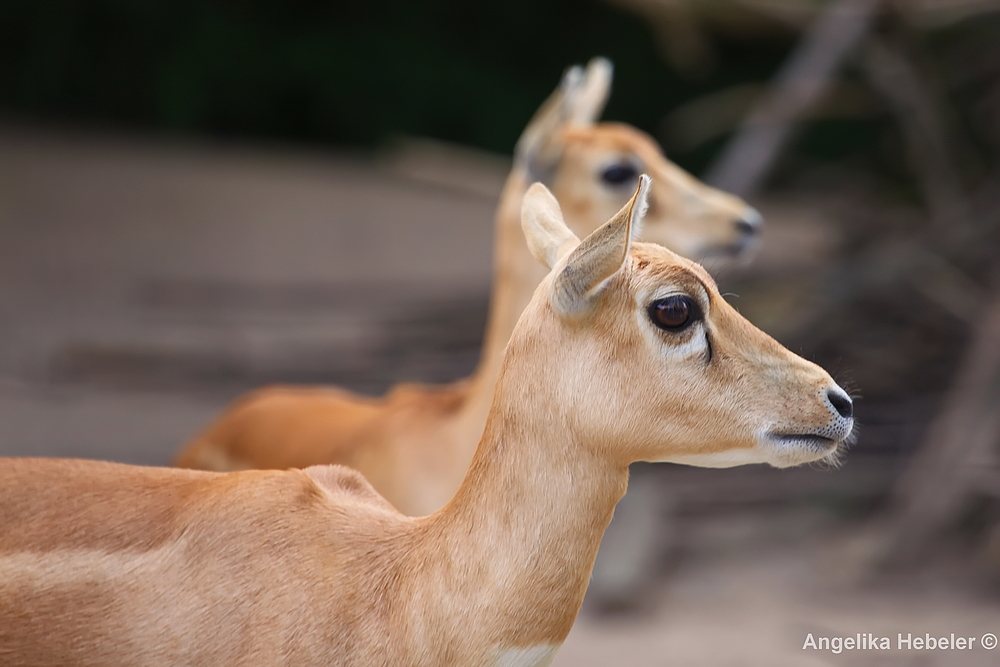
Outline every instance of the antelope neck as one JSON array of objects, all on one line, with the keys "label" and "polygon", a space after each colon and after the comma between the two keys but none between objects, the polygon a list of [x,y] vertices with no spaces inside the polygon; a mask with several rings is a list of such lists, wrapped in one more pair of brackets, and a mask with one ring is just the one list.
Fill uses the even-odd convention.
[{"label": "antelope neck", "polygon": [[518,397],[520,408],[504,408],[502,376],[497,386],[498,395],[470,469],[454,499],[440,511],[424,519],[424,529],[435,535],[425,543],[434,546],[424,555],[453,580],[452,590],[430,594],[451,597],[438,603],[452,608],[457,596],[480,616],[469,623],[481,623],[503,648],[525,648],[542,645],[559,645],[566,637],[582,603],[600,540],[627,485],[628,470],[598,458],[569,430],[539,417],[538,404]]}]

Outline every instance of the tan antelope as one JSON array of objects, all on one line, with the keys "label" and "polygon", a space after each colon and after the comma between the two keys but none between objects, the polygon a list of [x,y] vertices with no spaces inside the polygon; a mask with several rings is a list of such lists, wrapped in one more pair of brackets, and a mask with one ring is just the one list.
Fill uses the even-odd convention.
[{"label": "tan antelope", "polygon": [[461,483],[483,431],[505,345],[516,322],[544,274],[526,248],[520,226],[520,204],[528,184],[537,177],[550,183],[575,232],[584,237],[612,216],[634,191],[641,169],[653,173],[654,183],[644,236],[688,256],[741,252],[754,237],[760,216],[740,200],[702,184],[665,159],[653,139],[629,126],[606,123],[596,124],[609,92],[611,70],[608,61],[596,58],[584,72],[574,67],[527,127],[516,149],[516,162],[503,191],[496,222],[494,289],[482,358],[473,377],[445,386],[400,385],[378,400],[330,387],[269,386],[240,398],[177,457],[177,466],[214,470],[281,469],[325,463],[345,464],[362,472],[380,494],[402,512],[415,516],[428,514],[446,504]]},{"label": "tan antelope", "polygon": [[853,428],[850,400],[823,369],[793,354],[745,320],[724,300],[703,268],[659,246],[631,241],[650,191],[645,176],[631,202],[581,243],[563,222],[556,199],[539,183],[524,198],[524,227],[533,254],[552,270],[540,285],[510,336],[482,439],[460,489],[445,507],[428,517],[410,518],[393,509],[358,472],[341,466],[315,466],[303,470],[218,473],[69,460],[19,459],[0,461],[0,662],[12,665],[277,665],[531,667],[549,664],[578,614],[602,534],[627,486],[628,464],[641,459],[721,466],[763,462],[785,467],[834,456]]}]

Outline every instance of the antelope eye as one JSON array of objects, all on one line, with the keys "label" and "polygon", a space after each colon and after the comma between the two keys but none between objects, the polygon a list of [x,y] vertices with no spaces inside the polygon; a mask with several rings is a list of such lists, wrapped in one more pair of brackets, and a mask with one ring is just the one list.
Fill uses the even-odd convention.
[{"label": "antelope eye", "polygon": [[613,185],[622,185],[633,181],[639,176],[639,170],[637,166],[629,162],[622,162],[606,167],[601,173],[601,179],[606,183]]},{"label": "antelope eye", "polygon": [[651,320],[659,328],[668,331],[679,331],[685,328],[695,321],[700,318],[700,311],[696,302],[691,298],[685,295],[674,295],[654,302],[647,308]]}]

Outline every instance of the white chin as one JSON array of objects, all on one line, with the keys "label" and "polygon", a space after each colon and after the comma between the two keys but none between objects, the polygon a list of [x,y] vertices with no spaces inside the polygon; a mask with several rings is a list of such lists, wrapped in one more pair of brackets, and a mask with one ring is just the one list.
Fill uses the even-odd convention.
[{"label": "white chin", "polygon": [[840,442],[820,437],[805,436],[799,437],[767,438],[763,446],[767,448],[771,454],[768,458],[768,462],[773,466],[781,468],[790,467],[812,462],[831,457],[838,449]]},{"label": "white chin", "polygon": [[831,457],[838,449],[840,443],[826,438],[805,436],[807,437],[783,438],[764,437],[756,446],[709,453],[675,454],[658,459],[657,462],[667,462],[698,467],[725,468],[743,465],[765,463],[780,468],[792,467]]},{"label": "white chin", "polygon": [[743,465],[771,462],[758,447],[735,449],[711,453],[671,455],[657,460],[657,462],[666,462],[699,467],[718,468],[725,468]]}]

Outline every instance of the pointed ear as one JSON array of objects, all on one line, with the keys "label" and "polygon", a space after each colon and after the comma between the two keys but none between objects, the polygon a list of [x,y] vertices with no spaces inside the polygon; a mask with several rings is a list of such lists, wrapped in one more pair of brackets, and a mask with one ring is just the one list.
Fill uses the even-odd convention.
[{"label": "pointed ear", "polygon": [[549,182],[561,156],[562,146],[558,139],[558,132],[569,124],[592,125],[600,116],[608,98],[614,68],[610,61],[604,58],[593,58],[585,70],[579,66],[573,66],[566,71],[558,87],[542,105],[532,118],[519,139],[515,148],[515,164],[527,173],[528,181]]},{"label": "pointed ear", "polygon": [[582,83],[584,72],[580,66],[573,66],[566,71],[559,85],[536,112],[521,135],[515,147],[515,166],[524,170],[527,174],[529,182],[538,181],[549,181],[561,155],[562,148],[556,140],[558,132],[569,122],[574,100]]},{"label": "pointed ear", "polygon": [[542,183],[534,183],[528,190],[523,198],[521,211],[522,227],[530,250],[535,259],[550,269],[566,254],[579,244],[579,240],[565,224],[558,202],[548,189]]},{"label": "pointed ear", "polygon": [[599,57],[591,60],[588,64],[580,85],[572,102],[570,113],[572,122],[581,125],[591,125],[599,119],[603,111],[610,93],[610,89],[613,76],[613,66],[609,59]]},{"label": "pointed ear", "polygon": [[573,250],[553,284],[551,294],[552,304],[557,313],[565,317],[572,317],[586,312],[608,279],[618,272],[624,264],[628,255],[633,235],[633,228],[637,228],[645,214],[650,183],[650,177],[644,174],[640,178],[637,191],[626,205],[610,220],[592,233]]}]

